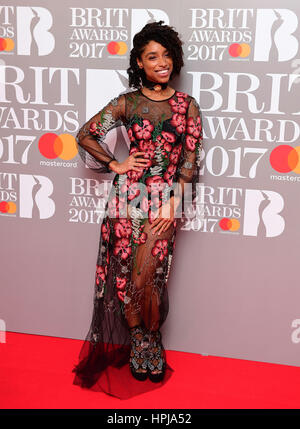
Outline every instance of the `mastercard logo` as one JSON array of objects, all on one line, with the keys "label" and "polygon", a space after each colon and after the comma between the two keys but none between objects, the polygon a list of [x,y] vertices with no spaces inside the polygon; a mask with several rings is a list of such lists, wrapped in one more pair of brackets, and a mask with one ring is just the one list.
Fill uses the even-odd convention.
[{"label": "mastercard logo", "polygon": [[287,173],[292,171],[300,175],[300,145],[294,148],[289,145],[280,145],[273,149],[270,155],[270,163],[273,169],[281,173]]},{"label": "mastercard logo", "polygon": [[223,218],[219,221],[219,225],[222,230],[227,231],[237,231],[240,227],[240,222],[236,219]]},{"label": "mastercard logo", "polygon": [[118,42],[112,41],[107,45],[107,49],[110,54],[113,55],[123,55],[127,52],[128,48],[126,43],[121,41],[122,42]]},{"label": "mastercard logo", "polygon": [[231,57],[239,57],[244,58],[249,56],[251,49],[249,44],[244,43],[238,44],[239,43],[234,43],[229,46],[228,50]]},{"label": "mastercard logo", "polygon": [[6,202],[7,201],[1,201],[0,204],[0,212],[3,213],[7,213],[11,214],[16,212],[16,208],[17,208],[15,203],[10,201]]},{"label": "mastercard logo", "polygon": [[38,143],[38,147],[41,154],[45,157],[49,159],[54,159],[58,157],[64,160],[69,160],[75,157],[78,153],[77,144],[75,139],[72,135],[68,134],[62,134],[58,135],[54,133],[47,133],[42,135]]},{"label": "mastercard logo", "polygon": [[0,51],[12,51],[14,48],[14,41],[12,39],[8,38],[0,38]]}]

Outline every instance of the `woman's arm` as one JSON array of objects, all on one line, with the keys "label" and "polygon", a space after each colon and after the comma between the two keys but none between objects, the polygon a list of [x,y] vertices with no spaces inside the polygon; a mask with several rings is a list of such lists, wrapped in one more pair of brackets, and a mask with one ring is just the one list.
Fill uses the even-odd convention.
[{"label": "woman's arm", "polygon": [[199,166],[203,140],[202,115],[198,103],[192,96],[188,109],[187,114],[186,131],[183,146],[183,155],[179,167],[178,182],[182,193],[174,197],[179,205],[181,201],[181,194],[183,197],[186,192],[185,188],[185,184],[192,184],[195,180],[199,180]]},{"label": "woman's arm", "polygon": [[113,154],[109,149],[107,144],[104,141],[108,132],[115,127],[121,125],[123,120],[125,117],[125,95],[121,95],[118,97],[113,99],[102,109],[95,115],[88,120],[80,129],[77,134],[76,139],[78,146],[78,150],[81,157],[86,166],[101,173],[107,173],[113,171],[109,167],[110,162],[116,160]]}]

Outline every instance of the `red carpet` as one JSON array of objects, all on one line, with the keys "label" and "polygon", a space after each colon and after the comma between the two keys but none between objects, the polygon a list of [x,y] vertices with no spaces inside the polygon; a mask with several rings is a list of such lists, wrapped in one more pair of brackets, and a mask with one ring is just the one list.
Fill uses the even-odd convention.
[{"label": "red carpet", "polygon": [[72,409],[82,408],[135,409],[233,409],[237,408],[256,409],[268,408],[275,409],[300,408],[300,367],[289,366],[210,356],[205,357],[190,353],[167,351],[167,359],[175,371],[166,385],[161,388],[125,401],[97,392],[88,391],[72,384],[74,375],[71,371],[77,360],[82,341],[76,340],[7,332],[6,343],[0,343],[0,408],[45,409],[63,408]]}]

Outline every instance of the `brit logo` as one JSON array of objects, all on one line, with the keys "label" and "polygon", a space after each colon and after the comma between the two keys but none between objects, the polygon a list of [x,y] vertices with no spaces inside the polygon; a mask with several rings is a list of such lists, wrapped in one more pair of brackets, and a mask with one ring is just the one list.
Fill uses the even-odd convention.
[{"label": "brit logo", "polygon": [[14,50],[16,44],[16,51],[18,55],[26,55],[43,56],[48,55],[54,50],[55,44],[55,38],[51,31],[53,20],[51,12],[47,9],[43,7],[14,6],[0,6],[0,28],[1,32],[0,37],[0,51],[6,54],[10,53]]},{"label": "brit logo", "polygon": [[264,61],[266,62],[272,59],[279,62],[288,61],[295,57],[298,51],[298,41],[293,33],[297,30],[298,24],[298,20],[297,16],[293,11],[286,9],[258,9],[256,17],[256,27],[254,53],[254,61]]},{"label": "brit logo", "polygon": [[284,231],[285,225],[285,220],[280,214],[284,207],[284,199],[279,193],[267,190],[262,190],[246,189],[245,192],[244,221],[243,234],[247,236],[254,236],[275,237],[280,235]]},{"label": "brit logo", "polygon": [[19,178],[20,180],[20,213],[19,211],[20,217],[27,218],[32,218],[36,216],[40,219],[46,219],[52,217],[55,211],[55,203],[50,197],[53,191],[53,182],[47,177],[38,175],[20,174]]}]

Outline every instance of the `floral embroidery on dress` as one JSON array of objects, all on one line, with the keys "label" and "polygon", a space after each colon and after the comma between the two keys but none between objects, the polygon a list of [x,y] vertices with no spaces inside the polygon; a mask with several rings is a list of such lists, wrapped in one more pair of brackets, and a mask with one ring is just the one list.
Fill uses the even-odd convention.
[{"label": "floral embroidery on dress", "polygon": [[[179,184],[181,190],[187,182],[193,185],[193,200],[195,184],[199,180],[202,143],[202,120],[199,106],[195,99],[186,93],[177,91],[168,99],[157,102],[144,96],[141,91],[137,90],[116,97],[86,123],[79,131],[76,137],[79,147],[79,153],[86,165],[99,173],[110,173],[109,164],[115,158],[105,141],[107,133],[119,124],[123,124],[126,128],[129,141],[129,154],[145,152],[146,166],[138,170],[130,170],[120,175],[116,174],[105,207],[105,211],[100,230],[100,240],[96,268],[94,310],[92,322],[83,351],[79,369],[77,373],[78,379],[84,385],[88,382],[94,386],[108,367],[115,366],[119,362],[127,362],[129,341],[128,325],[134,326],[146,313],[145,328],[150,331],[161,327],[168,314],[168,300],[167,283],[172,265],[177,225],[183,220],[174,219],[167,230],[161,232],[160,236],[154,234],[151,226],[165,203],[171,197],[174,184]],[[104,375],[102,379],[109,380]]]},{"label": "floral embroidery on dress", "polygon": [[166,255],[167,257],[168,251],[168,241],[166,240],[162,240],[158,239],[155,243],[153,248],[152,249],[152,255],[154,256],[158,256],[161,262],[163,260]]}]

